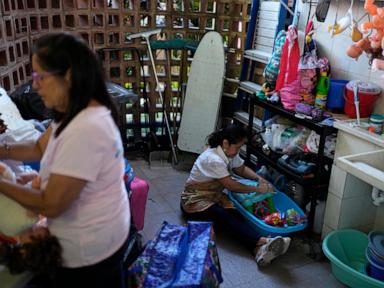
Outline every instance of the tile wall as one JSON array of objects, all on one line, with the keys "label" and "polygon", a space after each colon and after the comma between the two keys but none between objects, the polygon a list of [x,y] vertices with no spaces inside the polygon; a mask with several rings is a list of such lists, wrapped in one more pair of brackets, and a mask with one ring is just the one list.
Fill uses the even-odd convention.
[{"label": "tile wall", "polygon": [[[350,28],[340,34],[336,35],[332,38],[328,30],[328,25],[334,23],[337,11],[337,19],[339,19],[345,15],[350,5],[351,1],[339,0],[339,1],[331,1],[331,2],[326,19],[324,23],[317,22],[315,18],[314,19],[315,28],[316,28],[315,36],[318,46],[319,54],[322,56],[327,56],[332,66],[332,78],[352,80],[353,79],[360,79],[374,82],[384,89],[384,71],[372,72],[368,63],[368,58],[363,53],[357,61],[347,56],[345,50],[354,43],[349,36],[350,32]],[[354,1],[354,5],[352,10],[354,18],[357,19],[361,18],[365,14],[364,5],[364,1]],[[308,4],[303,4],[302,16],[300,18],[299,27],[305,27],[306,16],[308,12]],[[384,96],[375,103],[375,113],[384,113]],[[369,21],[366,15],[360,22],[359,24]],[[311,11],[314,12],[315,7],[312,7]],[[337,2],[339,3],[339,8],[337,10]]]}]

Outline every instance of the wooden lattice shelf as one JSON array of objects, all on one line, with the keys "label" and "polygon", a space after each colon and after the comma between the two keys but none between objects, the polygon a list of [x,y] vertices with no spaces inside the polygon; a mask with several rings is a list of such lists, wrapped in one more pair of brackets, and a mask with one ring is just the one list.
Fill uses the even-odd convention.
[{"label": "wooden lattice shelf", "polygon": [[[103,63],[106,79],[112,81],[132,90],[140,96],[136,105],[126,107],[126,118],[128,130],[124,137],[139,138],[146,135],[152,129],[157,135],[163,135],[165,130],[161,120],[163,108],[160,104],[156,86],[145,43],[141,39],[127,40],[130,34],[162,27],[162,34],[153,36],[153,40],[185,39],[199,41],[207,31],[218,31],[223,37],[227,50],[226,77],[235,78],[239,76],[239,70],[245,39],[250,7],[250,0],[139,0],[1,0],[0,33],[0,86],[10,92],[31,79],[30,48],[33,42],[41,35],[49,32],[72,31],[81,35],[95,51],[99,52]],[[171,129],[177,129],[181,114],[181,88],[186,81],[193,52],[186,49],[159,49],[153,52],[156,56],[156,68],[164,94],[166,110],[171,121]],[[233,93],[235,88],[226,83],[224,92]],[[146,94],[149,100],[148,112],[146,108]]]}]

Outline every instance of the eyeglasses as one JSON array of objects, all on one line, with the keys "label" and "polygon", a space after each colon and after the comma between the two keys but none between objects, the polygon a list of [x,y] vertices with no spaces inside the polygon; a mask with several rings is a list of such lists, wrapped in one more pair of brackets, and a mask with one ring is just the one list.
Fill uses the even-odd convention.
[{"label": "eyeglasses", "polygon": [[54,71],[56,72],[46,72],[40,73],[36,72],[32,72],[32,80],[35,82],[40,82],[40,81],[45,79],[47,77],[53,76],[58,74],[61,72],[57,71]]}]

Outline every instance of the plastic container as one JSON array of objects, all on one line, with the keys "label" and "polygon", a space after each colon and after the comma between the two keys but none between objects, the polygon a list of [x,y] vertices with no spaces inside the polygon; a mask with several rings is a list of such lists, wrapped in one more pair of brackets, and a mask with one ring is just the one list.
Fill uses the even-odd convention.
[{"label": "plastic container", "polygon": [[[234,203],[239,212],[241,213],[254,229],[263,236],[269,236],[287,235],[287,234],[303,230],[307,227],[307,223],[302,223],[294,226],[282,227],[278,227],[269,225],[246,210],[237,200],[232,194],[232,192],[228,192],[229,196]],[[289,209],[295,209],[301,217],[304,217],[305,215],[302,209],[292,200],[288,196],[283,193],[278,191],[273,197],[274,204],[276,209],[280,212],[285,212]]]},{"label": "plastic container", "polygon": [[369,118],[369,125],[372,127],[374,127],[376,135],[377,134],[382,134],[383,130],[384,119],[384,115],[376,114],[371,114]]},{"label": "plastic container", "polygon": [[344,110],[348,117],[352,118],[356,118],[356,110],[354,102],[354,96],[353,89],[354,85],[358,85],[358,95],[359,101],[360,117],[363,118],[369,117],[373,110],[375,101],[377,100],[381,93],[381,88],[373,83],[358,80],[354,80],[347,83],[345,91],[345,103]]},{"label": "plastic container", "polygon": [[330,87],[330,82],[329,77],[328,77],[326,72],[322,72],[318,82],[316,86],[316,91],[315,106],[321,109],[325,109],[326,107],[327,100],[328,94]]},{"label": "plastic container", "polygon": [[384,260],[377,256],[372,249],[368,246],[366,250],[366,257],[369,262],[371,261],[375,263],[375,264],[384,268]]},{"label": "plastic container", "polygon": [[325,237],[322,245],[323,251],[326,256],[331,262],[332,271],[335,277],[340,281],[350,287],[357,288],[373,288],[384,287],[384,283],[367,275],[367,265],[368,263],[365,254],[368,243],[368,237],[365,233],[351,229],[347,229],[343,230],[337,230],[332,232]]},{"label": "plastic container", "polygon": [[[379,265],[368,255],[366,257],[369,263],[367,270],[368,275],[373,278],[378,279],[376,280],[384,281],[384,271],[384,267]],[[383,281],[383,285],[384,285],[384,283]]]},{"label": "plastic container", "polygon": [[344,99],[345,87],[348,82],[348,80],[336,79],[330,79],[330,87],[327,99],[327,108],[330,110],[335,110],[344,111],[345,100]]}]

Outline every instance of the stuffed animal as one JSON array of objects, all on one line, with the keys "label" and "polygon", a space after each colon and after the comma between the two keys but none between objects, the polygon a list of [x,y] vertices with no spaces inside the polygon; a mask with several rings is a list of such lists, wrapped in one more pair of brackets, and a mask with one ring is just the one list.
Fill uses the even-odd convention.
[{"label": "stuffed animal", "polygon": [[[16,202],[5,196],[0,193],[0,264],[6,265],[12,274],[17,274],[28,270],[36,274],[44,274],[50,276],[56,274],[56,269],[62,265],[62,249],[58,239],[53,235],[51,235],[47,227],[46,218],[40,218],[35,214],[24,208]],[[40,179],[37,175],[37,172],[25,173],[16,176],[10,168],[4,163],[0,161],[0,176],[22,184],[25,182],[31,183],[32,188],[40,189]]]},{"label": "stuffed animal", "polygon": [[370,41],[368,37],[365,37],[357,42],[357,43],[350,46],[348,48],[346,52],[348,56],[357,60],[363,52],[370,53],[371,49],[371,45]]},{"label": "stuffed animal", "polygon": [[384,8],[380,8],[375,5],[374,4],[374,0],[366,0],[364,5],[364,9],[372,16],[372,20],[364,23],[362,24],[362,28],[364,32],[364,33],[368,33],[368,30],[372,29],[376,30],[373,35],[372,34],[369,38],[371,43],[371,47],[374,48],[383,48],[381,44],[382,44],[382,40],[384,35]]}]

